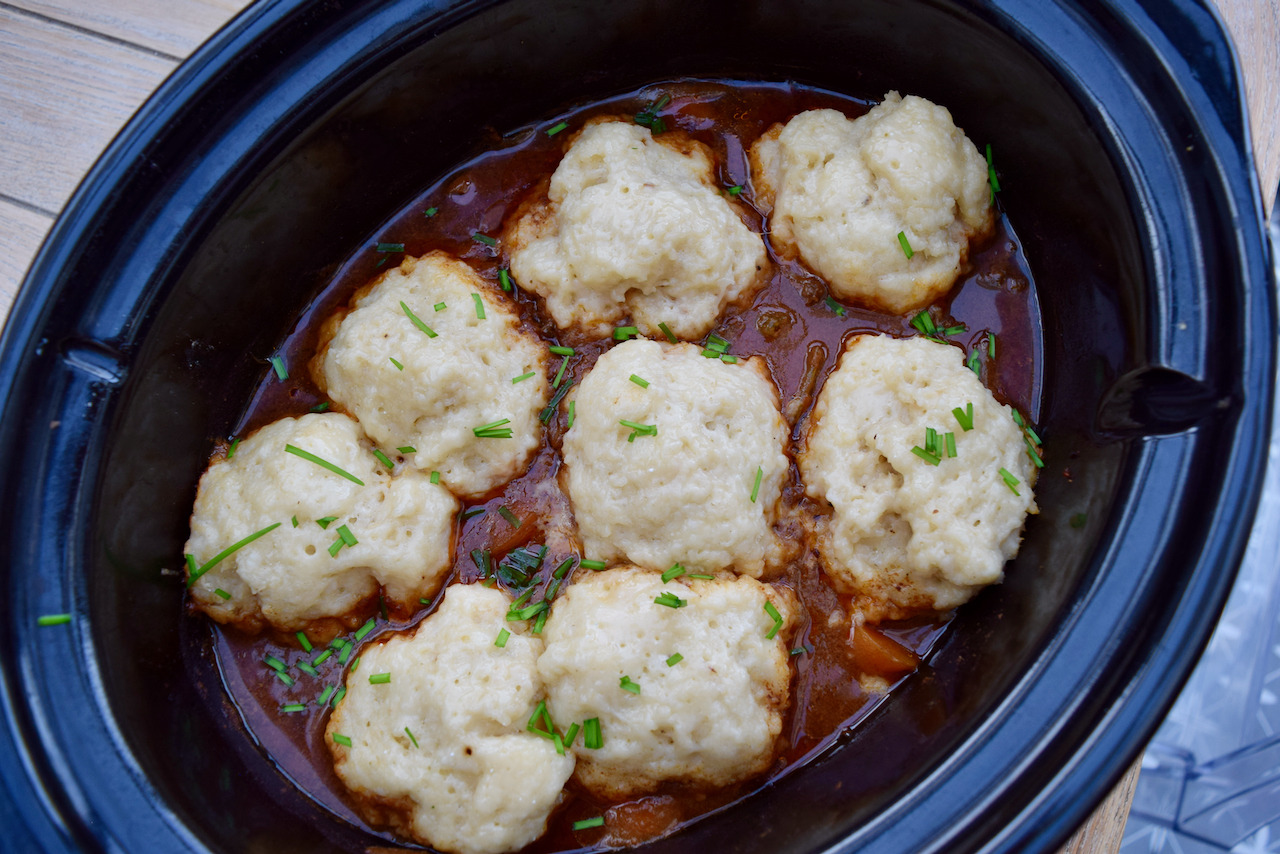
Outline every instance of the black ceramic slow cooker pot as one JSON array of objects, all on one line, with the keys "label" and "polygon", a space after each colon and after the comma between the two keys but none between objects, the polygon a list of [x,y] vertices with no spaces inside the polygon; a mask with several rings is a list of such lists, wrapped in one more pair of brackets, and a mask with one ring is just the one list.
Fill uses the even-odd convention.
[{"label": "black ceramic slow cooker pot", "polygon": [[[541,120],[571,104],[681,75],[796,81],[874,99],[893,88],[944,103],[973,139],[998,140],[1006,206],[1037,278],[1045,333],[1041,410],[1048,468],[1037,494],[1042,509],[1004,583],[973,602],[920,672],[816,762],[648,847],[649,851],[1037,852],[1053,850],[1111,787],[1160,720],[1214,624],[1254,513],[1269,423],[1276,319],[1236,67],[1215,15],[1191,0],[757,0],[753,2],[546,0],[281,0],[257,4],[198,51],[139,112],[79,188],[29,274],[3,335],[0,520],[0,848],[16,851],[224,852],[363,851],[375,843],[301,795],[250,739],[210,665],[208,643],[184,633],[178,567],[192,496],[214,436],[226,435],[264,366],[249,355],[269,353],[341,259],[414,194],[499,131]],[[72,612],[70,625],[38,628],[39,614]]]}]

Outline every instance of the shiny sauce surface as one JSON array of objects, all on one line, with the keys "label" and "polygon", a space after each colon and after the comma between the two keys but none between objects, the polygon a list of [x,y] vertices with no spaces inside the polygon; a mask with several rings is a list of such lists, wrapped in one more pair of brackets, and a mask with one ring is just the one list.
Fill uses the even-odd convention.
[{"label": "shiny sauce surface", "polygon": [[[667,95],[662,121],[711,147],[726,195],[735,186],[750,207],[748,149],[764,130],[807,109],[834,108],[854,118],[870,109],[871,103],[791,84],[686,80],[654,85],[610,100],[592,103],[504,136],[493,132],[490,149],[464,163],[390,218],[376,235],[342,262],[332,280],[302,313],[280,350],[290,370],[283,383],[268,369],[236,428],[240,438],[282,417],[300,415],[319,407],[338,409],[319,389],[307,368],[321,345],[321,325],[336,312],[343,311],[355,291],[404,257],[440,249],[462,258],[498,289],[499,270],[508,266],[500,241],[495,247],[475,235],[498,237],[505,221],[531,193],[542,192],[572,133],[594,115],[633,115]],[[850,634],[847,597],[836,594],[821,573],[805,520],[825,511],[805,497],[793,458],[779,533],[804,541],[800,555],[774,583],[793,588],[807,612],[793,645],[793,694],[775,764],[765,775],[727,789],[707,791],[675,786],[622,803],[602,803],[569,782],[564,803],[552,816],[547,833],[525,851],[546,852],[637,844],[741,798],[806,762],[888,697],[864,689],[869,677],[891,687],[906,679],[943,633],[953,614],[931,614]],[[254,636],[214,626],[211,639],[225,687],[265,754],[308,795],[345,820],[391,843],[396,837],[363,823],[334,772],[323,734],[332,703],[318,703],[328,687],[331,700],[365,643],[411,628],[431,613],[439,594],[429,604],[404,614],[371,599],[363,611],[311,634],[314,650],[305,653],[295,636],[269,632]],[[824,282],[796,261],[780,259],[769,249],[774,268],[769,283],[746,304],[728,308],[714,330],[738,357],[761,355],[768,364],[795,440],[802,436],[813,401],[851,334],[876,333],[904,337],[917,334],[909,320],[830,302]],[[952,291],[929,310],[937,328],[965,327],[946,340],[978,356],[979,376],[998,398],[1037,422],[1044,344],[1034,283],[1014,230],[1001,215],[993,238],[972,248],[967,271]],[[554,519],[568,508],[567,498],[537,487],[557,477],[565,415],[551,417],[542,446],[525,474],[480,501],[465,504],[455,530],[454,566],[446,584],[475,582],[481,577],[484,551],[492,566],[512,550],[549,545],[534,585],[549,586],[553,569],[573,553],[562,538],[548,538]],[[555,326],[536,299],[516,288],[513,299],[527,326],[549,343],[576,347],[564,373],[577,384],[613,339],[593,342]],[[310,675],[296,665],[316,660],[327,648],[332,634],[354,642],[346,656],[337,647]],[[269,655],[286,664],[294,685],[286,685],[264,661]],[[603,814],[605,826],[574,832],[574,821]],[[748,210],[749,226],[763,234],[768,223],[753,209]],[[496,511],[502,505],[522,521],[516,529]],[[356,629],[371,618],[375,626],[355,642]],[[553,136],[545,132],[563,120],[568,128]],[[290,704],[305,704],[305,711],[282,712]],[[188,619],[207,619],[193,609]]]}]

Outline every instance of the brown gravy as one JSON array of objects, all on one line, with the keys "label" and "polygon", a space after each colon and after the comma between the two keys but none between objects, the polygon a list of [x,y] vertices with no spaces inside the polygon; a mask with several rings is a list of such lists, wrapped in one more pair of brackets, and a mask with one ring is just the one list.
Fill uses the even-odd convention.
[{"label": "brown gravy", "polygon": [[[508,214],[557,167],[567,136],[593,115],[636,113],[664,94],[672,98],[662,111],[664,122],[709,145],[718,157],[719,177],[725,187],[748,184],[747,148],[765,129],[804,110],[831,107],[857,117],[870,103],[791,84],[725,81],[677,81],[587,105],[534,127],[492,138],[492,148],[460,166],[387,221],[379,233],[342,263],[330,284],[309,304],[280,350],[289,367],[289,379],[282,383],[268,370],[237,427],[239,437],[284,416],[297,416],[326,401],[305,367],[316,354],[322,322],[347,303],[354,291],[404,254],[377,251],[376,242],[399,244],[415,256],[437,248],[461,257],[497,286],[500,268],[507,266],[500,250],[474,238],[476,233],[497,237]],[[809,614],[794,644],[797,673],[780,756],[766,775],[727,790],[694,792],[677,786],[621,804],[599,803],[570,783],[565,805],[553,815],[545,836],[527,848],[527,852],[555,852],[584,847],[638,844],[742,797],[809,759],[869,712],[878,700],[859,687],[859,675],[883,676],[892,686],[909,676],[900,661],[926,655],[946,627],[950,614],[879,626],[883,638],[865,635],[856,648],[850,644],[847,618],[830,624],[827,616],[849,604],[826,584],[810,547],[777,582],[794,588]],[[293,665],[316,658],[324,647],[305,654],[291,635],[248,636],[231,629],[214,628],[213,645],[226,688],[265,753],[305,792],[342,818],[388,841],[392,835],[367,827],[346,800],[323,739],[328,710],[315,702],[327,686],[341,687],[347,666],[340,663],[337,650],[309,677]],[[963,324],[967,330],[949,340],[982,353],[982,378],[999,399],[1021,410],[1032,424],[1037,420],[1041,385],[1042,332],[1034,284],[1017,237],[1002,216],[993,239],[974,251],[967,276],[932,309],[938,326]],[[824,283],[797,263],[780,260],[770,252],[776,264],[770,283],[745,307],[730,307],[715,329],[736,354],[764,356],[787,408],[809,373],[819,390],[849,335],[868,331],[904,337],[915,333],[906,317],[886,316],[848,306],[840,317],[827,304]],[[557,413],[528,472],[469,509],[486,511],[457,524],[452,582],[472,582],[480,576],[471,551],[488,548],[494,563],[511,548],[545,542],[546,510],[533,497],[535,485],[557,475],[564,416]],[[556,328],[533,297],[516,289],[515,300],[525,320],[550,343],[576,347],[565,374],[577,382],[612,341],[589,342]],[[433,609],[379,615],[379,603],[371,602],[358,621],[378,615],[377,626],[361,643],[414,626]],[[805,499],[794,461],[783,501],[803,515],[822,512]],[[798,438],[813,395],[801,393],[789,410]],[[263,662],[268,654],[288,664],[296,684],[287,688]],[[573,821],[604,814],[605,827],[574,832]],[[543,562],[541,586],[565,556],[551,549]],[[515,529],[496,512],[503,504],[523,521]],[[997,358],[986,358],[986,334],[997,336]],[[562,119],[569,125],[563,136],[544,133]],[[306,702],[306,712],[283,713],[282,705]],[[765,223],[757,213],[750,224],[761,232]]]}]

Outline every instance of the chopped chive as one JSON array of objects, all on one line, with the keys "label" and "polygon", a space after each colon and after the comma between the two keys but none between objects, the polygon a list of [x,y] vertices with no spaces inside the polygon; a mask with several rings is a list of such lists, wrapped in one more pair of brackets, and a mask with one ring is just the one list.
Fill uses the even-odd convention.
[{"label": "chopped chive", "polygon": [[569,410],[566,429],[571,429],[575,419],[575,409],[576,401],[570,401],[569,406]]},{"label": "chopped chive", "polygon": [[683,660],[683,656],[678,652],[673,654],[665,660],[668,667],[671,667]]},{"label": "chopped chive", "polygon": [[932,428],[926,427],[926,436],[924,448],[931,454],[938,456],[937,441],[937,432]]},{"label": "chopped chive", "polygon": [[343,698],[345,697],[346,691],[346,687],[340,687],[331,700],[331,706],[336,708]]},{"label": "chopped chive", "polygon": [[436,332],[423,322],[410,308],[404,301],[400,301],[400,305],[404,313],[416,327],[430,338],[434,338],[438,337]]},{"label": "chopped chive", "polygon": [[580,566],[587,569],[598,571],[602,570],[606,568],[606,563],[602,561],[583,559],[579,562]]},{"label": "chopped chive", "polygon": [[369,677],[369,684],[388,684],[391,680],[391,673],[387,672],[382,673],[372,674]]},{"label": "chopped chive", "polygon": [[437,470],[433,470],[430,475],[430,482],[434,485],[438,485],[440,482],[440,472]]},{"label": "chopped chive", "polygon": [[376,252],[390,252],[397,253],[405,251],[405,244],[401,243],[389,243],[379,242],[376,246]]},{"label": "chopped chive", "polygon": [[687,577],[690,579],[714,580],[714,576],[706,574],[689,574]]},{"label": "chopped chive", "polygon": [[489,550],[474,549],[471,553],[471,557],[482,577],[486,577],[492,572],[491,563],[491,556]]},{"label": "chopped chive", "polygon": [[727,364],[736,364],[737,360],[737,357],[732,355],[726,354],[722,354],[720,357],[721,361]]},{"label": "chopped chive", "polygon": [[1004,468],[1000,468],[999,473],[1002,479],[1009,488],[1015,495],[1020,496],[1019,492],[1016,488],[1017,484],[1020,482],[1018,478]]},{"label": "chopped chive", "polygon": [[927,309],[918,313],[911,320],[909,324],[926,336],[936,336],[938,330],[931,316]]},{"label": "chopped chive", "polygon": [[404,729],[405,733],[407,734],[415,749],[420,749],[419,744],[413,734],[407,726]]},{"label": "chopped chive", "polygon": [[475,304],[476,315],[478,319],[486,319],[485,308],[481,296],[477,293],[472,293],[471,295]]},{"label": "chopped chive", "polygon": [[385,254],[383,257],[379,259],[378,263],[375,265],[375,269],[378,269],[386,263],[387,257]]},{"label": "chopped chive", "polygon": [[306,704],[293,703],[281,706],[280,711],[283,713],[293,713],[306,711]]},{"label": "chopped chive", "polygon": [[350,645],[351,642],[342,637],[336,637],[330,644],[331,647],[336,647],[340,649]]},{"label": "chopped chive", "polygon": [[520,595],[517,599],[513,601],[509,609],[510,612],[514,613],[518,612],[527,600],[532,596],[535,591],[534,588],[531,588],[524,593]]},{"label": "chopped chive", "polygon": [[573,830],[578,831],[603,826],[604,822],[603,816],[597,816],[578,821],[573,824]]},{"label": "chopped chive", "polygon": [[357,670],[361,660],[361,656],[357,656],[352,662],[350,670],[353,674]]},{"label": "chopped chive", "polygon": [[940,464],[941,459],[935,455],[922,448],[916,446],[912,448],[912,453],[913,453],[931,465],[936,466]]},{"label": "chopped chive", "polygon": [[263,660],[269,667],[278,672],[283,672],[288,669],[285,663],[271,655],[266,655]]},{"label": "chopped chive", "polygon": [[1087,515],[1084,513],[1077,513],[1070,517],[1069,523],[1072,528],[1077,529],[1083,528],[1087,521]]},{"label": "chopped chive", "polygon": [[688,605],[687,601],[679,598],[670,592],[665,591],[655,598],[654,603],[675,609]]},{"label": "chopped chive", "polygon": [[548,600],[554,599],[558,592],[562,584],[561,580],[555,580],[547,589],[544,598]]},{"label": "chopped chive", "polygon": [[564,356],[554,379],[552,386],[554,388],[559,388],[564,376],[569,358],[568,356]]},{"label": "chopped chive", "polygon": [[333,742],[343,745],[350,748],[352,745],[351,739],[345,735],[337,733],[332,734]]},{"label": "chopped chive", "polygon": [[825,306],[840,317],[846,316],[847,312],[845,308],[828,295],[825,299]]},{"label": "chopped chive", "polygon": [[389,472],[394,470],[394,463],[379,449],[375,448],[372,452],[375,457]]},{"label": "chopped chive", "polygon": [[535,624],[532,629],[532,633],[540,635],[544,628],[549,612],[545,610],[538,615]]},{"label": "chopped chive", "polygon": [[639,386],[646,389],[651,385],[648,381],[635,374],[633,374],[629,377],[630,381]]},{"label": "chopped chive", "polygon": [[71,614],[67,613],[57,614],[45,615],[38,617],[37,622],[38,626],[44,627],[62,625],[70,623],[72,619]]},{"label": "chopped chive", "polygon": [[303,651],[308,653],[312,651],[313,647],[305,632],[301,631],[296,633],[296,637],[303,649]]},{"label": "chopped chive", "polygon": [[580,728],[578,723],[574,722],[569,728],[564,737],[563,742],[565,747],[572,747]]},{"label": "chopped chive", "polygon": [[329,658],[333,655],[333,649],[328,649],[324,651],[312,661],[312,665],[317,667],[324,663]]},{"label": "chopped chive", "polygon": [[434,304],[433,309],[437,312],[447,309],[447,305],[444,301]]},{"label": "chopped chive", "polygon": [[233,595],[226,591],[221,588],[216,588],[214,593],[223,599],[228,601]]},{"label": "chopped chive", "polygon": [[[296,515],[291,518],[291,523],[293,528],[297,528],[299,525],[299,523]],[[192,561],[188,560],[189,564]],[[186,557],[191,558],[189,555]]]},{"label": "chopped chive", "polygon": [[430,606],[432,600],[424,597],[419,598],[419,603],[425,606]]},{"label": "chopped chive", "polygon": [[753,487],[750,498],[751,502],[756,503],[762,481],[763,472],[762,467],[758,466]]},{"label": "chopped chive", "polygon": [[344,547],[345,543],[343,539],[340,537],[332,543],[328,549],[330,555],[335,558],[340,550]]},{"label": "chopped chive", "polygon": [[[546,701],[544,700],[539,702],[526,725],[527,731],[536,732],[540,732],[544,735],[550,735],[555,729],[554,725],[546,706]],[[538,724],[541,720],[545,725],[545,729],[541,729]]]},{"label": "chopped chive", "polygon": [[1022,417],[1020,412],[1016,409],[1012,409],[1012,418],[1015,423],[1021,428],[1025,427],[1025,423]]},{"label": "chopped chive", "polygon": [[194,572],[189,573],[187,586],[191,587],[197,579],[207,572],[224,559],[240,549],[279,527],[281,523],[274,523],[248,536],[220,552]]},{"label": "chopped chive", "polygon": [[1036,445],[1043,445],[1044,443],[1033,428],[1024,424],[1023,427],[1027,434]]},{"label": "chopped chive", "polygon": [[241,440],[238,438],[233,438],[228,450],[226,457],[227,460],[231,460],[234,456],[239,444]]},{"label": "chopped chive", "polygon": [[316,520],[317,524],[323,529],[327,529],[332,522],[337,520],[338,516],[327,516]]},{"label": "chopped chive", "polygon": [[317,705],[323,707],[329,700],[335,691],[335,686],[331,685],[328,685],[317,699]]},{"label": "chopped chive", "polygon": [[963,431],[967,432],[973,429],[972,408],[972,404],[968,403],[968,413],[964,410],[958,407],[954,408],[952,412]]},{"label": "chopped chive", "polygon": [[486,508],[482,507],[477,507],[466,510],[461,514],[462,521],[466,521],[477,516],[482,515],[486,512]]},{"label": "chopped chive", "polygon": [[512,385],[517,384],[521,382],[534,376],[536,372],[530,371],[526,373],[516,377],[512,379]]},{"label": "chopped chive", "polygon": [[338,657],[339,664],[345,665],[347,662],[355,646],[349,643],[342,647]]},{"label": "chopped chive", "polygon": [[945,434],[946,449],[948,456],[955,458],[957,455],[955,435],[952,431]]},{"label": "chopped chive", "polygon": [[638,328],[633,326],[624,326],[616,328],[613,332],[613,337],[615,340],[624,341],[637,336],[638,334]]},{"label": "chopped chive", "polygon": [[678,339],[665,322],[659,322],[659,328],[671,344],[678,344]]},{"label": "chopped chive", "polygon": [[498,241],[494,238],[479,232],[475,232],[472,236],[474,240],[490,247],[494,247],[497,245]]},{"label": "chopped chive", "polygon": [[[562,386],[560,386],[547,405],[540,414],[539,418],[542,423],[548,423],[550,419],[573,384],[573,380],[571,379]],[[565,366],[563,362],[560,371],[557,375],[553,388],[556,388],[561,378]],[[567,362],[567,356],[564,361]]]},{"label": "chopped chive", "polygon": [[341,476],[359,485],[364,486],[364,482],[352,474],[342,469],[336,465],[306,451],[286,443],[285,451],[327,469],[332,472]]},{"label": "chopped chive", "polygon": [[636,434],[657,436],[657,425],[646,425],[623,419],[618,422],[623,426],[633,430]]},{"label": "chopped chive", "polygon": [[409,454],[416,453],[416,448],[412,446],[402,446],[397,448],[397,451],[402,454]]},{"label": "chopped chive", "polygon": [[314,677],[318,676],[318,672],[313,667],[310,662],[305,661],[301,661],[296,664],[298,669]]},{"label": "chopped chive", "polygon": [[565,356],[571,356],[575,354],[575,350],[572,347],[556,345],[557,346],[550,346],[549,351],[554,354]]},{"label": "chopped chive", "polygon": [[962,324],[959,325],[945,328],[941,330],[944,336],[951,337],[967,331],[967,327]]},{"label": "chopped chive", "polygon": [[376,625],[376,618],[370,618],[362,627],[355,632],[354,637],[356,641],[360,641],[374,629]]},{"label": "chopped chive", "polygon": [[345,524],[338,527],[337,531],[343,542],[348,546],[352,546],[357,545],[359,541],[355,537],[350,530]]},{"label": "chopped chive", "polygon": [[1043,458],[1038,454],[1034,445],[1029,437],[1024,436],[1024,440],[1026,444],[1026,449],[1032,461],[1037,468],[1044,468]]},{"label": "chopped chive", "polygon": [[550,137],[564,130],[568,127],[568,122],[562,121],[546,130],[546,135]]},{"label": "chopped chive", "polygon": [[507,615],[507,621],[523,621],[532,619],[550,608],[549,603],[544,600],[522,609],[509,611]]},{"label": "chopped chive", "polygon": [[566,559],[557,567],[553,573],[553,578],[558,579],[563,579],[576,561],[574,557],[570,557]]},{"label": "chopped chive", "polygon": [[988,347],[988,352],[989,358],[994,359],[996,355],[996,336],[989,332],[987,337]]},{"label": "chopped chive", "polygon": [[981,368],[980,357],[977,350],[971,352],[967,361],[967,367],[977,375],[980,377],[980,366]]},{"label": "chopped chive", "polygon": [[190,554],[184,555],[187,568],[189,572],[195,572],[197,569],[197,564],[194,556]]},{"label": "chopped chive", "polygon": [[766,639],[771,640],[776,636],[784,621],[780,613],[771,601],[766,601],[764,605],[764,610],[774,622],[772,629],[765,635]]},{"label": "chopped chive", "polygon": [[727,192],[731,195],[736,196],[740,194],[743,188],[739,185],[735,185],[728,188]]},{"label": "chopped chive", "polygon": [[289,375],[283,358],[277,355],[272,355],[269,360],[279,380],[283,381],[287,380]]},{"label": "chopped chive", "polygon": [[507,269],[501,268],[499,271],[499,279],[502,290],[510,292],[513,289],[511,277]]},{"label": "chopped chive", "polygon": [[295,680],[286,673],[282,671],[276,671],[275,676],[288,687],[294,686]]},{"label": "chopped chive", "polygon": [[511,438],[512,434],[512,429],[503,426],[510,423],[510,419],[501,419],[473,429],[474,435],[479,438]]},{"label": "chopped chive", "polygon": [[632,681],[629,676],[623,675],[620,680],[620,687],[624,690],[637,695],[641,694],[641,688],[639,684]]},{"label": "chopped chive", "polygon": [[424,215],[429,218],[435,216],[438,212],[438,207],[432,206],[424,211]]},{"label": "chopped chive", "polygon": [[400,371],[404,371],[404,365],[393,357],[389,357],[389,361]]},{"label": "chopped chive", "polygon": [[731,342],[713,333],[709,334],[702,355],[705,357],[711,357],[726,353],[728,351]]},{"label": "chopped chive", "polygon": [[663,573],[661,578],[664,583],[668,583],[675,578],[679,577],[687,573],[687,569],[678,563],[676,563]]},{"label": "chopped chive", "polygon": [[310,412],[317,413],[321,413],[326,411],[330,408],[330,404],[328,401],[324,401],[310,408]]},{"label": "chopped chive", "polygon": [[583,723],[583,728],[584,746],[589,749],[600,749],[603,745],[603,740],[600,722],[598,717],[596,718],[586,719]]},{"label": "chopped chive", "polygon": [[915,254],[904,232],[900,231],[897,236],[898,241],[907,259],[910,260],[913,256]]},{"label": "chopped chive", "polygon": [[513,512],[504,505],[498,507],[498,513],[513,527],[518,529],[521,524],[521,520],[515,516]]},{"label": "chopped chive", "polygon": [[510,636],[510,632],[504,628],[499,633],[494,643],[495,646],[499,648],[504,648]]}]

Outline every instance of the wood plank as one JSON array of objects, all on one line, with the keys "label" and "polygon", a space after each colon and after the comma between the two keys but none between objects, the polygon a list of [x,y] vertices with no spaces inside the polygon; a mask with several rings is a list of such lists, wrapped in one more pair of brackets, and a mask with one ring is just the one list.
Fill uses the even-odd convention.
[{"label": "wood plank", "polygon": [[6,317],[20,283],[43,240],[53,223],[53,218],[0,200],[0,320]]},{"label": "wood plank", "polygon": [[1276,200],[1277,188],[1280,183],[1280,3],[1275,0],[1215,0],[1235,44],[1243,70],[1257,167],[1268,216]]},{"label": "wood plank", "polygon": [[5,0],[9,5],[81,28],[147,48],[174,58],[184,58],[241,10],[249,5],[252,0],[113,0],[109,4],[96,0]]},{"label": "wood plank", "polygon": [[1114,854],[1120,850],[1124,831],[1141,767],[1141,757],[1129,769],[1116,787],[1086,822],[1060,850],[1058,854]]},{"label": "wood plank", "polygon": [[81,178],[134,111],[176,66],[174,61],[110,42],[0,7],[0,156],[0,193],[52,213],[60,210]]}]

